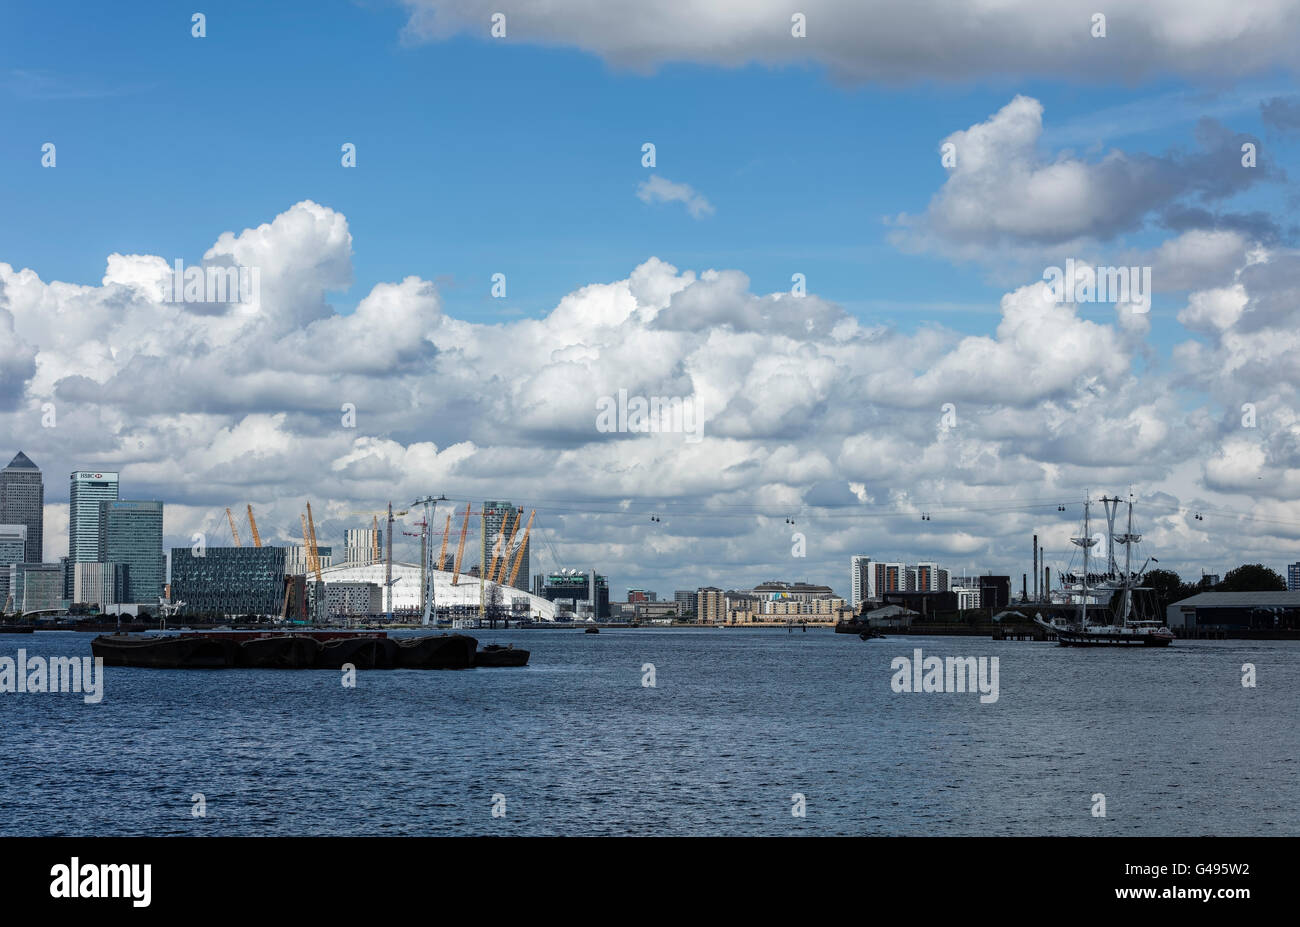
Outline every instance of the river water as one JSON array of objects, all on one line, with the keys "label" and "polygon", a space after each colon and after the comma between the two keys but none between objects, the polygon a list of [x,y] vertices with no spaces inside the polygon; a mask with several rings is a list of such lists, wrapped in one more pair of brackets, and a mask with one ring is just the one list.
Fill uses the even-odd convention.
[{"label": "river water", "polygon": [[[335,671],[174,671],[108,667],[102,702],[89,705],[77,694],[0,693],[0,835],[619,834],[668,835],[1300,835],[1300,642],[1179,641],[1167,649],[1124,651],[952,637],[898,637],[869,641],[825,631],[661,629],[601,631],[477,631],[480,643],[511,643],[533,651],[528,668],[459,671],[361,671],[351,689]],[[897,693],[891,661],[920,648],[926,656],[998,657],[998,699],[982,702],[977,692]],[[70,631],[0,636],[0,656],[90,655],[90,635]],[[1257,686],[1242,687],[1243,664],[1254,664]]]}]

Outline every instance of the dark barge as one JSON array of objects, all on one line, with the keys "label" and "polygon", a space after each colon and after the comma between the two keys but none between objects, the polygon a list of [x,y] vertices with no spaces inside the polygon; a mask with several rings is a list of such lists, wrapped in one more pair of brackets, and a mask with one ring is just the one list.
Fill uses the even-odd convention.
[{"label": "dark barge", "polygon": [[517,650],[511,645],[503,646],[495,644],[490,644],[476,653],[474,663],[475,667],[518,667],[527,665],[530,655],[530,651],[521,649]]},{"label": "dark barge", "polygon": [[341,669],[347,664],[359,669],[467,669],[476,665],[477,640],[462,634],[440,635],[398,640],[390,639],[384,632],[313,632],[269,633],[255,632],[187,632],[169,635],[110,634],[98,636],[90,642],[93,656],[104,659],[104,665],[168,669],[231,668],[296,669]]}]

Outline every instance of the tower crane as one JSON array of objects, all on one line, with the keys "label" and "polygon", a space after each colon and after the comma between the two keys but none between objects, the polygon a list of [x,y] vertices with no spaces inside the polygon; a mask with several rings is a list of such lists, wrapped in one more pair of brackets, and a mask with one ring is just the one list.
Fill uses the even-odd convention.
[{"label": "tower crane", "polygon": [[251,504],[247,504],[247,510],[248,518],[255,547],[261,548],[262,544],[255,520]]},{"label": "tower crane", "polygon": [[317,582],[321,581],[318,565],[312,553],[312,530],[309,526],[308,515],[300,514],[302,528],[304,560],[304,574],[315,572]]},{"label": "tower crane", "polygon": [[235,547],[242,547],[240,539],[233,516],[229,507],[226,507],[225,511],[227,515]]},{"label": "tower crane", "polygon": [[466,537],[471,511],[468,501],[466,508],[459,538],[457,552],[454,564],[453,576],[452,585],[457,586],[462,564]]},{"label": "tower crane", "polygon": [[319,552],[317,544],[316,534],[310,501],[306,504],[307,516],[307,522],[309,530],[309,543],[308,552],[310,568],[315,574],[317,583],[322,582]]},{"label": "tower crane", "polygon": [[441,545],[437,562],[437,568],[440,570],[445,570],[445,561],[451,521],[451,514],[448,512]]}]

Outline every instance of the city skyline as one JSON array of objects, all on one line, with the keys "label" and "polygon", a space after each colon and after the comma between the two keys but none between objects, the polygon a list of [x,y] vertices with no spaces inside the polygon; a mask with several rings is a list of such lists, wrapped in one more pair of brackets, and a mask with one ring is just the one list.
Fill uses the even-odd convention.
[{"label": "city skyline", "polygon": [[[865,549],[969,572],[1021,573],[1027,536],[1063,558],[1084,492],[1139,493],[1145,534],[1163,562],[1183,575],[1300,557],[1300,391],[1290,369],[1296,234],[1285,167],[1300,151],[1300,100],[1283,72],[1290,14],[1278,9],[1225,34],[1214,15],[1184,10],[1179,42],[1145,9],[1097,36],[1089,14],[1055,20],[1044,37],[1004,10],[970,34],[907,11],[863,18],[835,3],[814,4],[802,35],[753,11],[727,8],[716,25],[736,38],[721,52],[675,3],[654,9],[654,41],[629,49],[601,22],[569,35],[521,10],[501,39],[487,33],[488,9],[417,4],[380,10],[328,2],[319,13],[335,26],[309,49],[282,42],[284,24],[239,5],[213,13],[205,36],[151,12],[92,12],[59,24],[67,42],[11,50],[14,70],[0,100],[8,135],[0,169],[14,179],[0,240],[0,431],[56,474],[87,466],[129,471],[138,497],[168,500],[166,545],[219,534],[224,507],[254,504],[277,541],[293,542],[302,501],[312,499],[337,548],[349,513],[434,494],[538,507],[538,551],[550,533],[561,565],[594,563],[636,588],[791,574],[841,584],[844,558]],[[359,63],[347,79],[299,96],[292,113],[271,104],[265,88],[297,84],[323,55]],[[221,156],[197,143],[197,125],[156,120],[158,100],[229,127]],[[933,85],[906,54],[849,55],[847,47],[934,52],[916,37],[929,34],[947,53]],[[239,276],[237,299],[177,286],[176,268]],[[69,516],[59,479],[50,483],[46,558],[61,556]],[[267,58],[256,75],[228,73],[226,52],[237,34],[242,53]],[[17,10],[14,35],[49,28],[36,10]],[[168,82],[141,79],[141,60],[169,71]],[[590,112],[554,105],[564,97],[590,100]]]},{"label": "city skyline", "polygon": [[[786,580],[805,581],[811,577],[819,577],[814,581],[823,582],[844,595],[846,601],[854,601],[855,583],[852,578],[853,564],[860,557],[871,561],[872,568],[893,567],[912,569],[923,568],[932,568],[945,577],[951,586],[960,576],[972,576],[1004,575],[1010,576],[1014,586],[1018,576],[1025,572],[1031,585],[1034,580],[1034,572],[1023,563],[1018,563],[1013,560],[1004,560],[1011,566],[1000,570],[985,563],[981,566],[971,566],[955,569],[928,558],[928,551],[922,551],[919,559],[909,560],[893,555],[844,554],[850,568],[850,580],[845,581],[835,576],[836,566],[807,558],[792,558],[793,567],[781,571],[780,564],[776,564],[776,572],[763,573],[764,567],[759,567],[754,564],[736,564],[736,568],[729,572],[714,570],[707,573],[708,580],[691,579],[699,573],[675,573],[676,579],[667,580],[658,585],[641,583],[631,579],[624,581],[622,577],[617,577],[614,588],[637,589],[643,588],[654,589],[659,595],[665,595],[677,588],[694,583],[695,590],[718,582],[728,589],[745,589],[781,577]],[[415,517],[418,513],[413,510],[406,515],[406,520],[395,521],[394,536],[394,561],[405,563],[419,563],[419,540],[409,540],[409,533],[404,533],[402,527],[416,528]],[[260,518],[259,524],[263,525],[266,544],[287,547],[290,566],[297,562],[294,551],[302,546],[302,536],[294,537],[290,530],[282,530]],[[337,533],[340,541],[338,549],[345,550],[347,532],[370,532],[361,521],[341,525],[337,519],[326,519],[322,517],[318,522],[318,538],[333,537],[332,532]],[[111,477],[115,499],[117,489],[120,484],[121,472],[106,469],[82,468],[73,470],[69,477],[70,497],[74,494],[73,486],[78,485],[78,476],[87,478]],[[221,542],[223,531],[226,539],[233,543],[226,521],[225,506],[215,510],[208,520],[213,524],[213,534],[204,533],[204,543]],[[515,544],[519,543],[523,530],[512,520],[530,505],[527,501],[511,508],[504,528],[500,527],[501,520],[499,514],[489,516],[490,532],[494,536],[497,528],[505,532],[511,525],[515,530]],[[471,521],[471,536],[473,540],[465,558],[465,568],[478,565],[472,555],[485,549],[484,537],[472,537],[481,531],[481,514],[473,517]],[[531,564],[538,575],[545,576],[548,572],[575,568],[576,564],[571,562],[558,562],[539,567],[533,557],[531,540],[525,548],[526,563]],[[62,535],[69,553],[49,555],[49,531],[45,532],[45,558],[34,562],[55,563],[65,556],[70,556],[73,526],[69,523]],[[1043,547],[1044,558],[1042,566],[1054,566],[1053,575],[1060,576],[1060,570],[1068,565],[1073,551],[1061,550],[1061,560],[1047,560],[1048,548]],[[165,518],[161,546],[165,554],[175,546],[185,546],[172,542],[186,540],[166,532]],[[528,568],[521,563],[519,580],[516,585],[520,589],[529,589]],[[57,525],[60,503],[47,503],[43,507],[44,524],[49,524],[49,510],[55,510]],[[1217,573],[1252,560],[1240,559],[1215,565]],[[437,516],[441,519],[450,512],[453,522],[457,521],[455,507],[450,508],[437,507]],[[23,451],[18,451],[16,459],[21,458],[39,473],[44,473]],[[1291,563],[1284,563],[1276,569],[1282,576],[1287,576]],[[386,548],[385,533],[381,527],[381,560]],[[908,578],[900,575],[901,589],[910,589]],[[72,513],[72,504],[68,503],[63,510],[68,518]],[[507,506],[508,503],[486,501],[487,506]],[[448,543],[448,559],[454,552],[454,540]],[[1186,573],[1192,577],[1207,575],[1202,566],[1199,573]],[[931,581],[930,589],[940,589],[935,576]],[[72,584],[74,578],[70,570],[64,584]],[[332,545],[322,542],[321,551],[328,551]],[[329,566],[329,554],[322,561],[322,566]],[[458,525],[453,524],[454,537],[458,535]],[[612,571],[602,567],[601,572],[606,575]],[[796,520],[788,520],[787,524],[797,526]],[[491,545],[485,545],[490,560]],[[447,506],[460,500],[448,499]],[[98,498],[93,506],[98,512]],[[1270,562],[1278,562],[1274,555]],[[739,581],[735,580],[737,576],[745,577]],[[98,541],[98,528],[96,528],[96,541]],[[662,524],[661,520],[653,524]],[[1048,507],[1046,502],[1041,507]],[[266,528],[273,529],[266,533]],[[841,581],[844,588],[840,589]],[[839,567],[842,573],[842,563]]]}]

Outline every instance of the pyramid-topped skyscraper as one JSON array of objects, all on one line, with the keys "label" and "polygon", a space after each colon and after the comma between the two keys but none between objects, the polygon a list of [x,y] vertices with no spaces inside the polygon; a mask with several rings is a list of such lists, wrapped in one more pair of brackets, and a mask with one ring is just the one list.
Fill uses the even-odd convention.
[{"label": "pyramid-topped skyscraper", "polygon": [[26,562],[41,563],[43,558],[43,515],[44,489],[41,471],[21,450],[0,473],[0,524],[23,525],[27,527],[26,552]]}]

